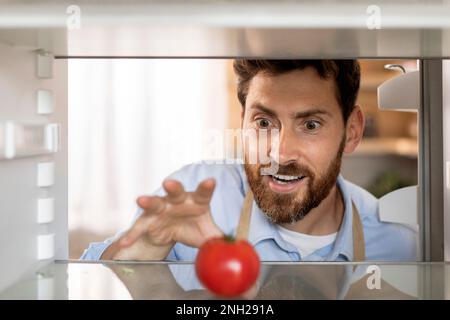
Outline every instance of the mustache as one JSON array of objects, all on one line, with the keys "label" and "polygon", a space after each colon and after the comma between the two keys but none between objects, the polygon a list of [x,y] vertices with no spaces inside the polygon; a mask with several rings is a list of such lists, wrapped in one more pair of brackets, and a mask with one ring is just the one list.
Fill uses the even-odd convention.
[{"label": "mustache", "polygon": [[306,166],[302,164],[294,163],[290,163],[286,165],[282,165],[278,164],[278,171],[275,173],[281,175],[300,176],[306,176],[313,177],[314,175],[312,171]]}]

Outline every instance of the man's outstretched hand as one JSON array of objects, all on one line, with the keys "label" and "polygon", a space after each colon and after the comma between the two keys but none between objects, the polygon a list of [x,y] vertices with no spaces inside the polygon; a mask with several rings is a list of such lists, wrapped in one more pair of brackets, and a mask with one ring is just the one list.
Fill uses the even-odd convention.
[{"label": "man's outstretched hand", "polygon": [[137,199],[137,203],[144,211],[129,230],[106,250],[102,256],[102,260],[162,260],[166,257],[175,243],[179,242],[194,247],[199,247],[210,237],[224,236],[222,232],[212,219],[210,208],[210,203],[215,186],[215,179],[206,179],[199,184],[195,192],[186,192],[181,183],[175,180],[167,180],[163,183],[163,187],[167,193],[165,197],[153,196],[142,196]]}]

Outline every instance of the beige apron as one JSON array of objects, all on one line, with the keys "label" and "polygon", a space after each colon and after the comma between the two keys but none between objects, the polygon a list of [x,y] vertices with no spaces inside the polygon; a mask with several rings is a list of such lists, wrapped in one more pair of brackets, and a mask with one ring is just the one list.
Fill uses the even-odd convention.
[{"label": "beige apron", "polygon": [[[353,221],[352,225],[353,241],[353,261],[365,261],[365,245],[363,229],[358,210],[357,209],[353,202],[352,203]],[[252,191],[247,192],[241,212],[240,218],[237,230],[236,239],[243,239],[247,240],[248,237],[253,200],[254,199]]]}]

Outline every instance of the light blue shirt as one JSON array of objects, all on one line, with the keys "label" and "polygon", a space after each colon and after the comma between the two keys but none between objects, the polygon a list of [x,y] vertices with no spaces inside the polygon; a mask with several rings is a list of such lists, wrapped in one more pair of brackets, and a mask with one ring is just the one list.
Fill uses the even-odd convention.
[{"label": "light blue shirt", "polygon": [[[380,221],[378,210],[378,200],[367,191],[346,180],[340,175],[337,182],[344,200],[345,210],[342,223],[334,242],[317,250],[305,257],[301,256],[295,246],[283,240],[274,224],[269,221],[254,201],[252,211],[249,234],[249,240],[254,246],[262,261],[353,261],[352,205],[352,200],[359,212],[364,231],[366,255],[366,260],[377,261],[417,261],[417,229],[401,224],[384,222]],[[199,183],[206,178],[216,178],[216,187],[210,205],[213,218],[216,224],[222,229],[225,234],[235,234],[245,195],[249,187],[242,164],[211,164],[202,162],[188,165],[170,175],[169,178],[178,180],[182,183],[186,191],[195,191]],[[126,231],[121,231],[114,237],[99,243],[92,243],[80,258],[87,260],[99,260],[105,249]],[[166,260],[189,261],[194,261],[198,250],[177,242],[168,256]],[[165,195],[165,191],[161,188],[153,194],[161,196]],[[143,212],[139,209],[133,221]]]}]

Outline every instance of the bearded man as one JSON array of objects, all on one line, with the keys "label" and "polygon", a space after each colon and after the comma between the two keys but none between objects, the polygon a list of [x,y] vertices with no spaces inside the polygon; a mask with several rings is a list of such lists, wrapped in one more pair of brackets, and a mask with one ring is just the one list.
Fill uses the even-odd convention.
[{"label": "bearded man", "polygon": [[[364,113],[356,103],[360,82],[360,68],[357,60],[234,60],[234,69],[238,79],[237,92],[241,106],[241,128],[243,132],[256,131],[255,139],[243,143],[244,164],[221,164],[199,163],[188,165],[168,177],[153,195],[138,197],[139,208],[131,227],[104,242],[91,244],[81,259],[100,260],[195,260],[198,249],[207,239],[228,234],[235,234],[244,200],[250,198],[252,202],[248,239],[258,253],[262,261],[345,261],[378,260],[413,261],[417,259],[416,231],[405,225],[381,222],[378,213],[378,200],[365,190],[345,180],[340,174],[342,156],[353,152],[361,141],[364,129]],[[251,157],[257,148],[266,145],[270,164],[261,162],[261,157]],[[263,137],[271,137],[266,141],[259,141]]]}]

